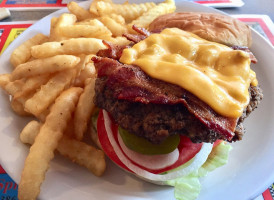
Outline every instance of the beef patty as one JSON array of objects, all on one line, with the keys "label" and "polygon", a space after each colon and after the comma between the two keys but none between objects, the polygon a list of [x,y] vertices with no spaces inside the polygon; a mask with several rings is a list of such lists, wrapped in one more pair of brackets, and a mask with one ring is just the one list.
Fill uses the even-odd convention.
[{"label": "beef patty", "polygon": [[[226,139],[217,132],[208,128],[202,123],[181,104],[168,105],[162,104],[152,104],[154,103],[145,104],[137,102],[132,102],[125,100],[120,100],[115,97],[113,90],[108,88],[106,83],[107,77],[97,78],[95,89],[96,93],[94,100],[95,105],[108,111],[115,121],[118,124],[123,128],[134,134],[147,139],[153,143],[160,143],[170,135],[177,134],[183,134],[189,137],[194,143],[205,142],[213,142],[219,139]],[[262,90],[258,87],[250,86],[249,90],[250,96],[250,103],[244,111],[242,116],[239,118],[234,134],[233,141],[241,140],[245,130],[244,129],[242,123],[245,118],[256,108],[262,98]]]}]

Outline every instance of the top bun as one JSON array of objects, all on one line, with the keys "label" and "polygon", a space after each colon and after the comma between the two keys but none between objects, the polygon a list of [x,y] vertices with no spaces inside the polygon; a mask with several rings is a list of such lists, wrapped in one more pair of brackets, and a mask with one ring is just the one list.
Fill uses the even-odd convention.
[{"label": "top bun", "polygon": [[252,42],[250,29],[247,25],[240,21],[231,17],[224,15],[212,13],[186,12],[180,13],[175,13],[163,15],[155,19],[149,26],[149,30],[153,32],[157,32],[162,30],[165,28],[171,28],[175,27],[183,30],[191,32],[197,35],[202,38],[207,40],[224,44],[228,46],[243,46],[250,47]]}]

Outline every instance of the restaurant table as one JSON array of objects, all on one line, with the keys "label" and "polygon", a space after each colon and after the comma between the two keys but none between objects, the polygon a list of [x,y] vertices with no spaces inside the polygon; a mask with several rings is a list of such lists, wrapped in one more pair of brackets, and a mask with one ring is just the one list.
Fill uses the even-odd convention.
[{"label": "restaurant table", "polygon": [[[60,2],[58,7],[48,7],[36,9],[37,8],[19,9],[10,6],[11,16],[7,18],[0,21],[0,53],[2,53],[7,46],[1,37],[1,34],[3,37],[3,30],[1,33],[1,24],[5,24],[6,27],[8,22],[17,22],[24,21],[22,24],[24,29],[31,25],[33,22],[38,20],[46,16],[60,8],[66,6]],[[244,3],[245,3],[242,7],[224,8],[220,8],[218,9],[231,15],[248,14],[248,16],[256,14],[263,15],[262,19],[267,19],[267,14],[273,22],[274,20],[274,0],[245,0]],[[17,185],[5,172],[0,163],[0,200],[17,200]],[[274,185],[270,185],[263,194],[258,196],[255,200],[274,200]],[[274,46],[274,31],[270,29],[265,31],[265,28],[262,32],[266,38],[267,36],[269,40]],[[6,0],[0,0],[0,9],[1,7],[1,3],[8,1]],[[18,34],[22,33],[19,30]]]},{"label": "restaurant table", "polygon": [[220,8],[222,11],[232,15],[237,14],[261,14],[268,15],[274,22],[274,0],[245,0],[244,3],[245,3],[242,7],[228,8]]}]

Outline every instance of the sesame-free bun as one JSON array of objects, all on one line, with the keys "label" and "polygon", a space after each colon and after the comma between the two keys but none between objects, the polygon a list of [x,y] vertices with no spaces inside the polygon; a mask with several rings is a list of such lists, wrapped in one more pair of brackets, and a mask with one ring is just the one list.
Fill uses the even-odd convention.
[{"label": "sesame-free bun", "polygon": [[187,12],[183,12],[179,13],[175,13],[163,15],[155,19],[149,26],[149,31],[160,31],[166,28],[179,28],[183,30],[191,32],[197,35],[202,38],[207,40],[224,44],[228,46],[243,46],[250,47],[252,42],[250,29],[247,25],[240,21],[231,17],[219,14],[213,13]]}]

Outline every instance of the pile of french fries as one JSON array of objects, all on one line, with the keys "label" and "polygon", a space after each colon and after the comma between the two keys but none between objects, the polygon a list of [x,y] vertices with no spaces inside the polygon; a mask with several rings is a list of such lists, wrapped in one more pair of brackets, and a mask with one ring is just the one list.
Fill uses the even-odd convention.
[{"label": "pile of french fries", "polygon": [[100,176],[104,173],[106,166],[104,153],[100,150],[83,141],[84,135],[88,129],[89,122],[95,108],[93,102],[96,70],[91,59],[99,50],[107,48],[102,41],[103,40],[119,45],[123,45],[131,43],[125,38],[121,36],[126,33],[133,33],[132,25],[146,28],[156,18],[161,15],[173,12],[176,8],[173,0],[167,0],[157,5],[153,2],[137,4],[131,4],[127,2],[123,4],[116,4],[109,0],[93,0],[88,10],[83,8],[73,1],[67,5],[69,12],[51,19],[50,32],[49,36],[38,34],[23,43],[14,50],[10,58],[14,70],[9,74],[0,74],[0,86],[11,98],[10,104],[13,111],[21,116],[34,116],[36,119],[29,122],[20,133],[20,140],[24,143],[31,145],[29,153],[26,159],[19,186],[18,196],[20,200],[36,199],[40,192],[40,187],[45,177],[46,172],[54,155],[55,150],[72,161],[87,168],[96,176]]}]

